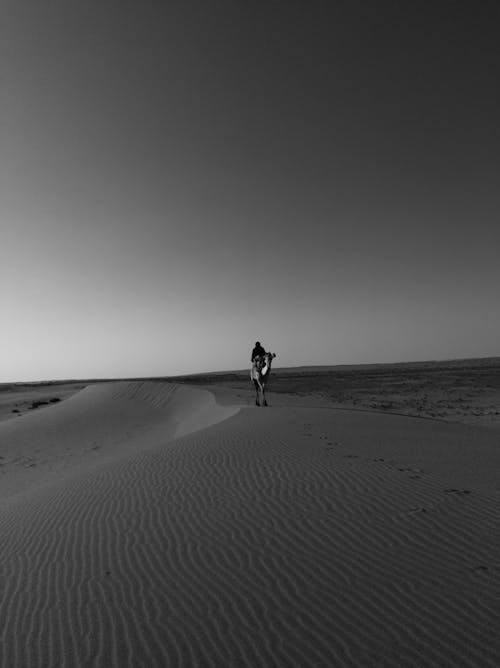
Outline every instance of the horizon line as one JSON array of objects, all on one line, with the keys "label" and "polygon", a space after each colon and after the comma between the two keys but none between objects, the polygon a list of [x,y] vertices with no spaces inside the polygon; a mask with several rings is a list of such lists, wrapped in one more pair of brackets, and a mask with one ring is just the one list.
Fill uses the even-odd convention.
[{"label": "horizon line", "polygon": [[[121,381],[172,380],[188,378],[196,378],[202,376],[218,376],[247,373],[250,366],[238,369],[218,370],[212,370],[173,375],[108,377],[47,379],[0,382],[0,388],[11,385],[40,385],[49,384],[80,383],[117,382]],[[405,366],[415,366],[472,362],[482,362],[500,360],[500,355],[479,357],[453,358],[386,362],[372,362],[329,364],[303,364],[294,366],[274,367],[274,371],[295,371],[308,369],[313,370],[326,369],[331,370],[336,369],[376,367]]]}]

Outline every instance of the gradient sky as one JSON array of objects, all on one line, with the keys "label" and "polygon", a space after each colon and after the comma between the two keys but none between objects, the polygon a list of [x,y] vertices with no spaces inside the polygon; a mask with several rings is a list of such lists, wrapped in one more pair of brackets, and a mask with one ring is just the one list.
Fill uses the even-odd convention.
[{"label": "gradient sky", "polygon": [[500,327],[500,170],[499,11],[497,2],[211,2],[3,0],[0,30],[0,280],[2,327],[0,357],[0,381],[93,377],[151,376],[245,368],[255,339],[278,354],[277,366],[397,361],[499,355]]}]

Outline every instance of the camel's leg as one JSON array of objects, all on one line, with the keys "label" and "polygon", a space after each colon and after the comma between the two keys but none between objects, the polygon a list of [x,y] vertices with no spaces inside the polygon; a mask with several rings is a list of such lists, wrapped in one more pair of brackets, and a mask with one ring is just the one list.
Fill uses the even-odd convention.
[{"label": "camel's leg", "polygon": [[263,406],[268,406],[265,396],[265,388],[263,385],[262,390],[263,402]]},{"label": "camel's leg", "polygon": [[258,382],[254,379],[254,384],[256,391],[256,398],[255,402],[256,406],[260,406],[259,399],[259,386]]}]

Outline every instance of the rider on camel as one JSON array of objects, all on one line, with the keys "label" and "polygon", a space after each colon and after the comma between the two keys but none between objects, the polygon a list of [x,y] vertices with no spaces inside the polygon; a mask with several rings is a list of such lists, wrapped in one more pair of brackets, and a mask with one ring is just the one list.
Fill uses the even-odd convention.
[{"label": "rider on camel", "polygon": [[259,341],[257,341],[253,349],[251,356],[251,362],[254,363],[256,357],[263,357],[266,353],[265,349],[262,347]]}]

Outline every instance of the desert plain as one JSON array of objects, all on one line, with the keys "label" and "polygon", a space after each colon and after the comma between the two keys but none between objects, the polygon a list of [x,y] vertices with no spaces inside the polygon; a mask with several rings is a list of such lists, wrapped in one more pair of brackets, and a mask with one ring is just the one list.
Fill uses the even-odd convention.
[{"label": "desert plain", "polygon": [[208,666],[441,667],[498,667],[500,663],[500,358],[443,362],[337,367],[273,368],[267,389],[269,408],[256,407],[248,370],[165,378],[52,382],[0,385],[0,558],[2,575],[0,665],[31,668]]}]

